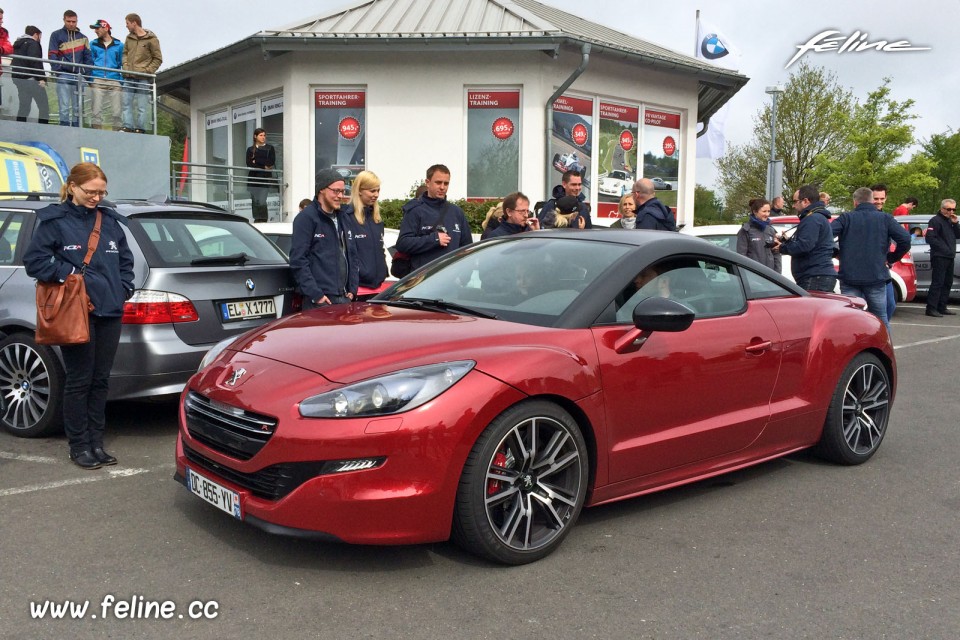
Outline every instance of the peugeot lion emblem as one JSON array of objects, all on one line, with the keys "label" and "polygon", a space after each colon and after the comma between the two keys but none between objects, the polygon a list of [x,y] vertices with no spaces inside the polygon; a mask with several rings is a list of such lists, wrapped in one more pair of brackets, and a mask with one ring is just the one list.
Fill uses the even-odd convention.
[{"label": "peugeot lion emblem", "polygon": [[247,278],[245,282],[245,286],[249,291],[253,292],[255,288],[255,284],[253,280],[251,278]]},{"label": "peugeot lion emblem", "polygon": [[236,386],[237,383],[246,373],[245,369],[241,368],[234,371],[230,378],[226,382],[226,384],[232,386]]}]

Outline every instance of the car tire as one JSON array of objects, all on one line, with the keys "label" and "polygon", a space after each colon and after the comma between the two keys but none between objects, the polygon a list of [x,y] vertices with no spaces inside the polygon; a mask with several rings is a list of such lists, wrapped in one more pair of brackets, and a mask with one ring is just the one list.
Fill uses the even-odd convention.
[{"label": "car tire", "polygon": [[589,457],[584,438],[575,420],[563,409],[551,402],[535,400],[521,403],[505,411],[488,426],[475,443],[466,461],[457,492],[452,533],[454,541],[469,552],[507,565],[522,565],[546,557],[560,545],[575,523],[584,505],[588,480]]},{"label": "car tire", "polygon": [[65,377],[62,365],[54,350],[50,347],[36,344],[32,335],[25,333],[14,333],[0,341],[0,420],[6,430],[18,437],[38,437],[52,434],[62,429],[62,405],[64,381]]},{"label": "car tire", "polygon": [[890,381],[888,371],[874,354],[861,353],[849,363],[842,374],[829,407],[822,434],[815,450],[817,454],[828,460],[839,464],[854,465],[866,462],[878,449],[886,432],[890,415]]}]

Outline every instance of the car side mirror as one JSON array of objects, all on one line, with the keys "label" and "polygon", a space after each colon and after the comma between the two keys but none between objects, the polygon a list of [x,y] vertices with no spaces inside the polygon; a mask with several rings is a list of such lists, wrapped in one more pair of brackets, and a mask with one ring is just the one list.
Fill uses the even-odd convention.
[{"label": "car side mirror", "polygon": [[689,328],[695,318],[695,312],[688,307],[676,301],[667,298],[657,297],[649,297],[640,301],[633,310],[634,327],[615,342],[614,349],[618,355],[638,350],[653,332],[680,332]]}]

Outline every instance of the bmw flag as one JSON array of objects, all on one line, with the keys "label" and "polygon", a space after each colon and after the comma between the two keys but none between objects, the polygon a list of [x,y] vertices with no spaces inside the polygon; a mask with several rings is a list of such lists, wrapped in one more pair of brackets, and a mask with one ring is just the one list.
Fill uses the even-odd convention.
[{"label": "bmw flag", "polygon": [[[732,46],[727,38],[717,29],[698,19],[697,24],[697,43],[695,56],[716,65],[732,69],[738,69],[740,61],[739,52]],[[718,158],[724,155],[726,146],[724,132],[726,119],[728,114],[729,104],[725,105],[711,117],[707,133],[697,139],[697,158]]]}]

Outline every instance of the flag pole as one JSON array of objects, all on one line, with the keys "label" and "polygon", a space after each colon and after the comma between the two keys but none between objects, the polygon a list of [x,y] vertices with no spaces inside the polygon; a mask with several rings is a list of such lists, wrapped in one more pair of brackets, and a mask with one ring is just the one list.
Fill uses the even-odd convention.
[{"label": "flag pole", "polygon": [[698,8],[696,11],[695,29],[694,32],[695,43],[694,50],[694,57],[697,57],[697,52],[699,44],[699,29],[700,11]]}]

